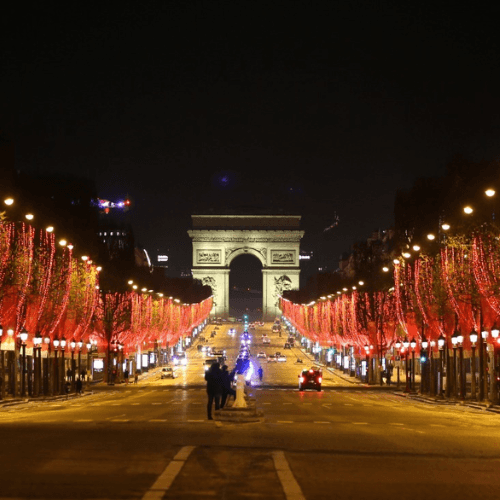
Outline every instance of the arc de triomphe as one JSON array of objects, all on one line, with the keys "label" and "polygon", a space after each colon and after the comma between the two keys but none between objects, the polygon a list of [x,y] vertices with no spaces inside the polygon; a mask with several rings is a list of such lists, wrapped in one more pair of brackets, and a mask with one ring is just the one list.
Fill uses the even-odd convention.
[{"label": "arc de triomphe", "polygon": [[301,216],[279,215],[192,215],[192,230],[187,231],[193,243],[193,261],[192,268],[193,278],[198,279],[205,285],[211,286],[214,297],[214,304],[211,314],[220,317],[227,317],[229,313],[229,281],[230,265],[233,259],[244,253],[254,255],[262,263],[263,285],[263,320],[271,320],[279,314],[278,299],[283,290],[299,289],[299,260],[300,240],[305,232],[299,229]]}]

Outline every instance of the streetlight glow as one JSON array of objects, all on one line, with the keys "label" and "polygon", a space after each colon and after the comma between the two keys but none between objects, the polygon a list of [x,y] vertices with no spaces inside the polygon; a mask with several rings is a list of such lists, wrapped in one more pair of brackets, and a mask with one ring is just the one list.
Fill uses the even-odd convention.
[{"label": "streetlight glow", "polygon": [[464,213],[469,215],[473,213],[473,209],[472,207],[468,205],[463,208]]},{"label": "streetlight glow", "polygon": [[490,188],[486,190],[485,191],[486,196],[491,197],[493,197],[496,193],[496,191],[494,189]]}]

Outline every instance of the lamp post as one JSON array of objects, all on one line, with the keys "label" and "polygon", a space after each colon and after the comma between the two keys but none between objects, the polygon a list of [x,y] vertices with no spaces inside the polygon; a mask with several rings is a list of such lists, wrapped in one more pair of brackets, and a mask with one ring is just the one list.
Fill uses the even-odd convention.
[{"label": "lamp post", "polygon": [[476,343],[478,339],[478,333],[474,330],[470,332],[469,337],[471,344],[471,399],[474,400],[476,399],[476,357],[475,355]]},{"label": "lamp post", "polygon": [[430,386],[428,378],[428,369],[427,371],[428,364],[427,359],[428,351],[427,351],[429,344],[424,334],[422,334],[421,351],[421,384],[420,391],[423,395],[423,393],[427,392],[428,386]]},{"label": "lamp post", "polygon": [[498,389],[499,379],[500,374],[498,373],[497,362],[497,350],[500,343],[500,336],[499,338],[500,331],[496,325],[494,325],[491,331],[491,333],[493,340],[493,349],[492,353],[493,363],[492,362],[493,368],[492,378],[490,386],[490,401],[494,404],[498,404],[499,400],[499,393]]},{"label": "lamp post", "polygon": [[53,391],[52,389],[53,394],[59,394],[60,390],[59,384],[60,382],[59,370],[58,357],[58,348],[60,344],[60,342],[58,338],[57,337],[53,339],[54,353],[54,370],[53,387]]},{"label": "lamp post", "polygon": [[77,373],[78,377],[82,378],[81,361],[81,356],[83,344],[84,343],[80,340],[77,344],[78,348],[78,369]]},{"label": "lamp post", "polygon": [[399,391],[400,385],[400,362],[401,364],[400,357],[400,352],[402,344],[400,340],[398,339],[395,344],[395,347],[397,351],[398,360],[397,367],[397,388]]},{"label": "lamp post", "polygon": [[[439,382],[438,397],[443,398],[444,368],[444,348],[446,343],[446,339],[444,337],[442,333],[441,333],[438,339],[438,347],[440,356],[439,373]],[[449,385],[448,383],[447,381],[447,385]]]},{"label": "lamp post", "polygon": [[370,380],[369,376],[370,372],[369,366],[370,368],[370,348],[368,344],[367,343],[364,347],[366,355],[366,383],[370,384]]},{"label": "lamp post", "polygon": [[412,392],[416,392],[415,376],[415,351],[417,343],[416,342],[414,338],[412,338],[410,342],[410,346],[412,350],[412,355],[411,380],[412,378],[411,386],[411,390]]},{"label": "lamp post", "polygon": [[92,341],[89,339],[86,344],[87,352],[86,374],[86,387],[88,391],[89,385],[89,376],[91,371],[90,369],[91,365],[90,361],[92,349]]},{"label": "lamp post", "polygon": [[33,396],[39,396],[41,392],[41,376],[42,372],[41,367],[41,351],[43,339],[39,331],[38,331],[33,339],[34,366],[35,370],[34,375],[34,379]]},{"label": "lamp post", "polygon": [[481,342],[479,355],[480,365],[479,391],[479,400],[481,401],[487,398],[488,392],[488,383],[486,370],[487,364],[487,340],[489,333],[485,328],[481,328]]},{"label": "lamp post", "polygon": [[3,328],[1,324],[0,325],[0,375],[1,379],[0,388],[0,399],[4,400],[5,394],[5,370],[4,351],[2,351],[1,346],[2,339],[3,335]]},{"label": "lamp post", "polygon": [[65,390],[65,379],[66,375],[65,364],[65,354],[66,340],[64,336],[63,336],[60,341],[61,351],[61,359],[62,369],[61,386],[60,391],[61,389],[61,394],[64,394]]},{"label": "lamp post", "polygon": [[403,341],[403,345],[405,352],[405,374],[406,384],[405,393],[409,393],[411,389],[410,386],[410,382],[408,362],[408,351],[410,344],[410,343],[407,338]]},{"label": "lamp post", "polygon": [[21,397],[26,397],[26,374],[27,370],[26,363],[26,343],[28,336],[28,332],[24,328],[19,335],[21,340],[22,352],[22,367],[21,390]]},{"label": "lamp post", "polygon": [[53,378],[52,370],[52,366],[50,357],[51,353],[51,339],[47,334],[44,338],[44,342],[47,347],[47,356],[45,359],[43,371],[43,392],[45,395],[52,394],[50,384]]},{"label": "lamp post", "polygon": [[452,336],[451,341],[452,339],[453,357],[453,395],[456,400],[458,397],[457,370],[456,353],[456,352],[458,341],[458,333],[459,332],[455,331]]},{"label": "lamp post", "polygon": [[459,385],[460,399],[464,400],[466,391],[465,370],[463,359],[463,341],[464,337],[460,332],[457,336],[457,342],[459,353],[458,363]]},{"label": "lamp post", "polygon": [[71,391],[74,392],[75,390],[75,360],[74,358],[75,354],[76,342],[74,338],[73,338],[70,343],[71,351]]}]

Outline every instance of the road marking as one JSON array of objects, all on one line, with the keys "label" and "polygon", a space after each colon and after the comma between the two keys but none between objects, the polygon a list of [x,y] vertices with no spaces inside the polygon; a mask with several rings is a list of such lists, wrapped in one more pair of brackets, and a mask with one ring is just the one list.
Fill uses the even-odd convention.
[{"label": "road marking", "polygon": [[153,402],[152,405],[160,405],[163,403],[159,402]]},{"label": "road marking", "polygon": [[279,420],[276,422],[281,423],[295,423],[292,421],[285,421]]},{"label": "road marking", "polygon": [[149,422],[165,422],[168,420],[166,419],[150,419]]},{"label": "road marking", "polygon": [[305,496],[303,495],[302,491],[293,474],[285,457],[284,452],[280,451],[274,451],[272,454],[276,471],[280,480],[283,490],[287,500],[305,500]]},{"label": "road marking", "polygon": [[193,419],[189,420],[188,418],[187,422],[193,423],[200,422],[205,422],[205,420],[195,420]]},{"label": "road marking", "polygon": [[181,470],[195,446],[185,446],[178,452],[167,466],[161,475],[157,479],[150,489],[142,498],[142,500],[161,500]]},{"label": "road marking", "polygon": [[368,423],[366,422],[350,422],[354,425],[368,425]]},{"label": "road marking", "polygon": [[390,423],[390,425],[398,426],[402,426],[405,424],[401,423]]},{"label": "road marking", "polygon": [[315,424],[329,424],[332,422],[326,421],[314,421]]},{"label": "road marking", "polygon": [[91,422],[93,422],[93,420],[91,419],[80,419],[78,420],[74,420],[74,423]]}]

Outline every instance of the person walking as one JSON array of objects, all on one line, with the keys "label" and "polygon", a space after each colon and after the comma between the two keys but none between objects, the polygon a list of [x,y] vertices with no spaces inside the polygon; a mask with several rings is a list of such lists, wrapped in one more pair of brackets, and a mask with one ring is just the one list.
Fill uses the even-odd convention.
[{"label": "person walking", "polygon": [[258,371],[259,381],[262,382],[263,376],[263,370],[262,366],[259,366]]},{"label": "person walking", "polygon": [[231,372],[228,371],[228,366],[223,364],[222,371],[223,389],[220,407],[221,409],[225,406],[228,396],[231,395],[236,399],[236,391],[231,387],[235,373],[235,369]]},{"label": "person walking", "polygon": [[78,377],[76,381],[76,390],[77,394],[82,395],[83,384],[82,381],[81,377]]},{"label": "person walking", "polygon": [[205,374],[205,379],[207,382],[207,388],[206,388],[208,397],[207,410],[207,415],[209,420],[213,420],[212,415],[212,406],[215,401],[215,411],[219,410],[223,391],[223,385],[222,372],[220,368],[220,364],[218,362],[214,362]]},{"label": "person walking", "polygon": [[134,384],[137,384],[138,382],[138,378],[139,374],[138,370],[135,371],[134,380]]},{"label": "person walking", "polygon": [[127,370],[125,370],[124,375],[125,381],[127,385],[129,382],[129,371]]}]

